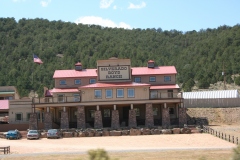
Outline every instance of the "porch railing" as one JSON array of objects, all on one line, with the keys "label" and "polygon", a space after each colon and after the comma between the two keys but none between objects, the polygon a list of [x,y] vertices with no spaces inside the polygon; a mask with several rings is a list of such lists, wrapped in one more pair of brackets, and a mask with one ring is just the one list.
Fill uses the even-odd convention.
[{"label": "porch railing", "polygon": [[150,89],[150,94],[149,99],[159,99],[174,98],[182,98],[182,94],[180,91],[179,93],[175,92],[162,92],[154,90],[151,91]]},{"label": "porch railing", "polygon": [[65,96],[61,97],[43,97],[45,98],[35,97],[33,99],[33,104],[49,103],[70,103],[79,102],[81,101],[81,97],[79,96]]}]

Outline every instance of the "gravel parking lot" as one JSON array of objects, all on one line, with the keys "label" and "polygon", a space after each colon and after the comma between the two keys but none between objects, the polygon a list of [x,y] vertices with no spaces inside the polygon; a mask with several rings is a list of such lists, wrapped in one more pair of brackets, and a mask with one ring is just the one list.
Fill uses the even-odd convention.
[{"label": "gravel parking lot", "polygon": [[68,152],[77,153],[83,153],[91,149],[95,149],[100,148],[104,149],[108,151],[121,152],[126,151],[153,151],[176,150],[187,150],[216,149],[227,149],[232,150],[236,145],[220,139],[212,135],[206,134],[180,134],[176,135],[172,134],[173,135],[167,135],[129,136],[125,136],[113,137],[115,136],[107,137],[79,137],[56,139],[49,139],[43,138],[39,140],[26,140],[28,139],[12,140],[0,139],[1,146],[11,145],[11,154],[15,155],[24,154],[39,154],[64,153]]}]

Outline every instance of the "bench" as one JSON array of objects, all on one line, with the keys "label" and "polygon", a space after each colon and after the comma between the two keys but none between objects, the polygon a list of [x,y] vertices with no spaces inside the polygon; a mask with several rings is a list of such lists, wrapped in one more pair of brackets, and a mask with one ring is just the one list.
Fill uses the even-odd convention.
[{"label": "bench", "polygon": [[1,147],[0,145],[0,152],[4,152],[4,154],[10,154],[10,146],[5,146]]}]

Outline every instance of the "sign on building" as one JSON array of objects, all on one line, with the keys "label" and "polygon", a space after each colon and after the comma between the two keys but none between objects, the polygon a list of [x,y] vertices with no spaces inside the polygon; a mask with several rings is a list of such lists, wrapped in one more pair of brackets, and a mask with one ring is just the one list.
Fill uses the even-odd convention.
[{"label": "sign on building", "polygon": [[121,65],[117,66],[99,66],[98,69],[98,75],[99,81],[104,81],[121,80],[130,80],[130,66],[126,65]]}]

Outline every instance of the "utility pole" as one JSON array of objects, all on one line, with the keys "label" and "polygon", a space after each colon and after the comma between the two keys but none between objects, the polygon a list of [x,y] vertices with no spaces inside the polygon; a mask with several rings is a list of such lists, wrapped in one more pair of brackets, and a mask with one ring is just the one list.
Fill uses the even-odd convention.
[{"label": "utility pole", "polygon": [[224,61],[223,62],[223,69],[222,74],[224,77],[224,90],[226,90],[226,78],[225,74]]}]

